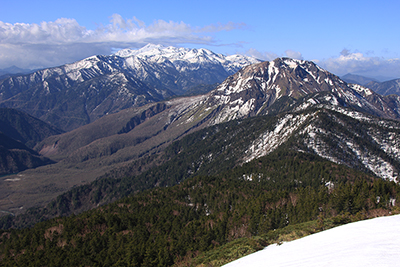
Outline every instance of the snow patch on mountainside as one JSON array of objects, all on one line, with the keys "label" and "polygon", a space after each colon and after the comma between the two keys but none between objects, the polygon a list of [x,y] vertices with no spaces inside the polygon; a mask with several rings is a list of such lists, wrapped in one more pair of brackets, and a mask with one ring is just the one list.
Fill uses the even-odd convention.
[{"label": "snow patch on mountainside", "polygon": [[304,64],[305,61],[301,60],[293,59],[289,58],[285,58],[283,61],[287,66],[293,69],[297,68],[300,65]]},{"label": "snow patch on mountainside", "polygon": [[224,122],[230,121],[235,119],[239,119],[245,117],[247,117],[249,113],[253,110],[254,110],[254,105],[255,99],[253,98],[245,102],[241,99],[238,99],[234,101],[229,102],[229,104],[224,107],[216,116],[210,124],[211,125],[218,124]]},{"label": "snow patch on mountainside", "polygon": [[370,90],[370,89],[357,84],[349,84],[350,87],[355,90],[359,93],[364,96],[368,96],[373,94],[372,90]]},{"label": "snow patch on mountainside", "polygon": [[[316,105],[317,106],[328,108],[370,125],[366,126],[367,136],[362,136],[356,131],[349,129],[350,131],[325,128],[319,127],[325,123],[319,119],[318,112],[302,114],[287,114],[278,121],[274,127],[274,129],[264,133],[254,140],[244,153],[243,162],[248,162],[254,159],[267,155],[284,143],[295,133],[301,139],[300,147],[305,147],[308,152],[312,151],[317,155],[338,164],[343,164],[351,167],[364,168],[379,177],[389,180],[399,182],[399,172],[396,162],[400,162],[400,139],[397,138],[399,125],[397,122],[381,120],[371,117],[364,113],[350,110],[340,106],[332,105]],[[333,113],[330,116],[332,121],[341,125],[345,129],[348,125]],[[371,144],[371,147],[367,147],[360,141],[365,139],[374,140],[375,144]],[[317,99],[309,99],[307,103],[313,106],[317,103]],[[304,127],[301,125],[308,119],[309,124]],[[219,119],[229,119],[229,114],[225,117]],[[349,162],[349,155],[353,159]],[[297,148],[302,151],[303,148]],[[305,106],[301,108],[304,110]]]},{"label": "snow patch on mountainside", "polygon": [[382,137],[383,133],[377,132],[371,130],[370,133],[375,142],[378,144],[383,151],[388,154],[395,158],[400,159],[400,140],[398,137],[398,133],[394,132],[389,132],[383,136]]},{"label": "snow patch on mountainside", "polygon": [[309,118],[315,115],[315,113],[311,113],[313,114],[299,115],[288,114],[279,120],[272,131],[269,131],[262,134],[256,139],[252,143],[245,152],[245,157],[244,155],[243,162],[245,163],[257,158],[264,156],[272,152],[278,147],[289,139],[295,131],[299,129],[302,124]]},{"label": "snow patch on mountainside", "polygon": [[[348,165],[350,163],[344,161],[337,152],[333,151],[331,146],[326,143],[326,139],[331,141],[338,140],[337,149],[346,153],[353,155],[354,159],[352,164],[356,164],[356,160],[363,166],[379,177],[393,181],[398,182],[399,178],[399,174],[396,168],[390,162],[390,160],[382,158],[378,152],[367,149],[361,145],[354,139],[347,136],[330,131],[329,132],[314,125],[315,124],[310,124],[301,131],[300,130],[299,135],[306,135],[303,142],[309,151],[313,151],[314,153],[335,163]],[[400,146],[399,141],[395,138],[396,134],[394,133],[389,133],[387,137],[382,137],[380,133],[375,131],[376,127],[371,127],[369,130],[369,134],[384,152],[395,160],[400,160]],[[363,116],[359,116],[360,119],[365,119]],[[358,117],[353,115],[353,119]],[[364,137],[358,136],[356,138],[362,138]]]},{"label": "snow patch on mountainside", "polygon": [[361,147],[356,144],[351,140],[345,140],[345,143],[349,149],[353,152],[365,167],[370,170],[376,175],[384,179],[393,180],[397,181],[397,173],[394,168],[390,163],[385,161],[380,157],[362,149]]},{"label": "snow patch on mountainside", "polygon": [[182,120],[181,120],[179,124],[192,123],[195,119],[193,113],[198,109],[195,109],[203,104],[206,97],[205,95],[199,95],[201,96],[187,97],[177,98],[167,101],[166,102],[167,106],[173,106],[175,107],[168,112],[168,121],[166,126],[171,124],[177,121],[183,117],[187,118]]}]

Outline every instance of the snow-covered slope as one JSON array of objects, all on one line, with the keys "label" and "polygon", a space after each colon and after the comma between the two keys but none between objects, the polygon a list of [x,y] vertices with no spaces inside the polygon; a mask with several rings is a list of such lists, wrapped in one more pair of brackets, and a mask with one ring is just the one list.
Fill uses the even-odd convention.
[{"label": "snow-covered slope", "polygon": [[263,250],[247,256],[225,265],[226,267],[245,266],[249,266],[256,267],[261,266],[278,267],[310,267],[314,266],[318,267],[327,266],[331,267],[366,266],[398,266],[400,261],[400,214],[395,216],[383,217],[352,223],[331,229],[296,240],[278,245],[270,245]]}]

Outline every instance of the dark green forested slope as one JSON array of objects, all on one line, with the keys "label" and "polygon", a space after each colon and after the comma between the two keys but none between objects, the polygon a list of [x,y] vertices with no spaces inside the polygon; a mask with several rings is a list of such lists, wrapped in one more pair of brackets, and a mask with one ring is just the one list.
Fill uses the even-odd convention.
[{"label": "dark green forested slope", "polygon": [[[116,170],[89,184],[75,188],[59,196],[44,209],[32,209],[22,216],[2,218],[0,222],[0,228],[4,229],[31,226],[36,222],[45,220],[57,216],[67,216],[107,204],[132,194],[156,187],[174,186],[188,178],[200,175],[217,175],[243,163],[244,152],[260,134],[274,130],[278,122],[285,114],[275,116],[264,116],[232,121],[203,129],[186,136],[170,145],[163,152],[142,158],[123,169]],[[277,164],[277,158],[291,157],[293,150],[309,151],[306,145],[307,140],[299,133],[306,126],[322,128],[327,134],[321,135],[327,153],[354,168],[371,174],[352,151],[345,151],[341,145],[344,138],[352,140],[364,150],[368,151],[391,163],[396,169],[400,168],[399,162],[383,152],[367,133],[371,128],[385,135],[385,129],[363,121],[359,121],[333,111],[323,109],[318,111],[318,116],[312,121],[305,120],[302,128],[294,132],[287,142],[281,145],[279,149],[269,157],[273,160],[267,164]],[[292,114],[309,115],[317,110],[312,109]],[[302,173],[296,168],[292,178],[296,180]],[[143,172],[137,175],[132,175],[132,172]],[[275,175],[283,175],[280,171]],[[309,153],[314,153],[311,149]]]},{"label": "dark green forested slope", "polygon": [[29,229],[0,231],[1,266],[168,266],[186,261],[191,257],[205,251],[209,251],[242,237],[263,236],[276,229],[318,219],[322,221],[331,218],[336,223],[343,223],[353,219],[385,214],[392,210],[393,200],[399,198],[400,188],[397,184],[374,178],[365,174],[321,159],[313,155],[280,150],[244,165],[214,176],[198,176],[188,179],[173,187],[159,188],[133,195],[108,205],[74,216],[58,218],[37,224]]},{"label": "dark green forested slope", "polygon": [[[237,165],[242,155],[241,151],[245,149],[255,137],[276,123],[277,117],[266,117],[253,118],[241,121],[234,121],[202,130],[189,135],[169,146],[164,153],[154,155],[140,159],[124,170],[115,170],[116,173],[110,173],[92,183],[74,188],[59,196],[44,209],[30,209],[25,214],[15,217],[1,217],[0,222],[0,229],[14,227],[18,228],[30,226],[37,222],[56,216],[65,216],[93,208],[99,205],[103,205],[134,193],[155,187],[172,186],[188,178],[198,174],[204,175],[215,174],[231,169]],[[143,166],[154,166],[138,175],[132,177],[130,169],[147,168]]]}]

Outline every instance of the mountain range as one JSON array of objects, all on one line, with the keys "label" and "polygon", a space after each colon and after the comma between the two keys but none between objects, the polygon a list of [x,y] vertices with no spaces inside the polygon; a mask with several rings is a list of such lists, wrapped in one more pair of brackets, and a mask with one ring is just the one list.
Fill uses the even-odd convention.
[{"label": "mountain range", "polygon": [[358,84],[366,87],[369,88],[375,92],[382,95],[389,95],[393,94],[400,95],[400,79],[392,79],[384,81],[378,81],[375,79],[373,79],[366,77],[358,75],[351,74],[347,74],[341,77],[341,79],[342,79],[348,83]]},{"label": "mountain range", "polygon": [[57,67],[36,71],[30,74],[9,77],[0,81],[0,106],[19,109],[62,129],[68,131],[89,123],[107,114],[115,113],[128,107],[138,107],[148,103],[161,101],[188,92],[195,87],[209,88],[213,84],[222,82],[226,77],[234,73],[246,65],[261,61],[252,58],[238,55],[224,56],[205,49],[190,49],[170,47],[150,44],[138,50],[123,50],[109,56],[93,56],[83,60]]},{"label": "mountain range", "polygon": [[376,79],[367,77],[359,75],[349,73],[347,74],[340,77],[340,78],[348,83],[358,84],[364,86],[371,82],[380,82]]},{"label": "mountain range", "polygon": [[[1,263],[5,265],[105,265],[133,265],[144,266],[165,265],[190,266],[191,261],[215,251],[214,255],[200,262],[225,262],[292,235],[303,235],[352,221],[398,212],[400,160],[400,95],[382,95],[361,84],[349,83],[309,61],[281,58],[265,62],[238,56],[223,56],[204,49],[187,49],[149,45],[139,50],[122,50],[111,56],[95,56],[73,63],[20,76],[13,76],[0,81],[1,105],[9,107],[0,109],[0,159],[25,159],[22,167],[9,169],[3,173],[17,172],[0,179],[0,213],[1,229],[32,227],[20,231],[0,230]],[[221,254],[218,249],[228,249],[229,259],[220,260]],[[19,166],[17,162],[7,163],[2,160],[0,166]],[[38,119],[29,114],[40,115]]]},{"label": "mountain range", "polygon": [[0,80],[13,76],[16,76],[30,73],[35,71],[28,69],[22,69],[15,66],[12,66],[4,69],[0,69]]},{"label": "mountain range", "polygon": [[391,80],[383,82],[378,82],[372,81],[366,85],[365,86],[371,89],[380,94],[385,95],[389,95],[393,94],[400,95],[400,79],[395,79]]},{"label": "mountain range", "polygon": [[[400,96],[393,95],[382,96],[363,86],[347,83],[312,62],[279,57],[275,61],[256,63],[243,68],[227,78],[215,89],[206,94],[195,96],[180,97],[130,108],[100,118],[91,123],[65,133],[51,136],[36,144],[34,150],[58,163],[23,172],[30,179],[20,179],[16,182],[3,184],[3,188],[8,192],[8,197],[15,199],[12,203],[5,201],[1,209],[5,210],[22,206],[26,208],[39,204],[33,200],[39,197],[42,205],[74,186],[86,184],[97,179],[107,177],[133,177],[162,164],[167,164],[171,157],[167,157],[165,151],[173,142],[199,130],[229,122],[254,117],[266,116],[270,118],[269,127],[261,133],[249,126],[249,132],[243,133],[243,140],[231,141],[237,149],[220,162],[209,153],[198,154],[199,158],[209,160],[189,163],[200,168],[182,167],[185,171],[176,182],[196,174],[201,168],[207,168],[208,164],[222,166],[226,164],[232,167],[266,155],[281,146],[287,146],[297,151],[305,151],[344,165],[387,179],[397,181],[400,169],[399,162],[400,145],[398,141]],[[216,144],[221,151],[229,151],[221,136]],[[150,188],[156,184],[140,185],[138,189]],[[50,182],[51,186],[46,188],[46,195],[42,194],[43,187]],[[198,153],[202,152],[196,147],[200,140],[192,142]],[[231,130],[233,134],[238,131],[235,126]],[[131,55],[133,51],[126,51],[127,55]],[[241,147],[234,142],[242,142]],[[228,159],[235,159],[228,164]]]}]

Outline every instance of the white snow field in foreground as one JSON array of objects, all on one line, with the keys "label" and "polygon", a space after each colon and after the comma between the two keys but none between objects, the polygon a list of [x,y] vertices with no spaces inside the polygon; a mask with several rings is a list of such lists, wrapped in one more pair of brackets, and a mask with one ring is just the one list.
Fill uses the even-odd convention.
[{"label": "white snow field in foreground", "polygon": [[348,266],[352,267],[357,266],[400,266],[400,214],[395,216],[381,217],[352,223],[334,228],[279,245],[274,244],[267,247],[263,250],[239,259],[228,264],[224,267],[245,266],[269,266],[267,267],[286,266],[306,267],[315,266]]}]

